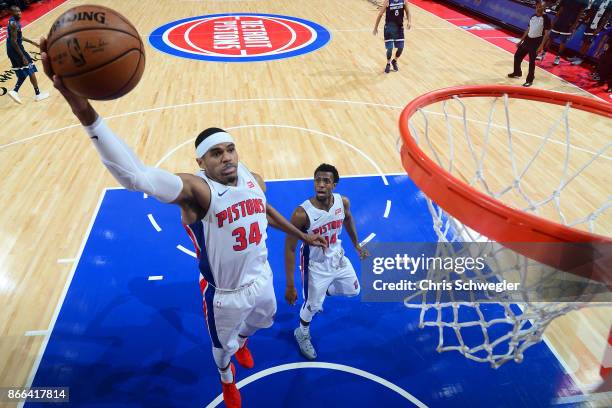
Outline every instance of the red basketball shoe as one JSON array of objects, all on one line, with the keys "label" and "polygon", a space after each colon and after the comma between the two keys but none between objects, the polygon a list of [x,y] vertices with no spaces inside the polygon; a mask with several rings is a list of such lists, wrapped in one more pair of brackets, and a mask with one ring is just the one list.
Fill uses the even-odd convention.
[{"label": "red basketball shoe", "polygon": [[230,366],[233,377],[233,383],[222,383],[222,389],[223,397],[225,404],[227,408],[241,408],[241,398],[240,393],[236,385],[236,377],[234,364],[230,362]]},{"label": "red basketball shoe", "polygon": [[248,344],[248,340],[246,340],[245,344],[240,348],[238,350],[234,355],[237,361],[241,366],[245,368],[250,369],[254,367],[254,361],[250,351],[247,346]]}]

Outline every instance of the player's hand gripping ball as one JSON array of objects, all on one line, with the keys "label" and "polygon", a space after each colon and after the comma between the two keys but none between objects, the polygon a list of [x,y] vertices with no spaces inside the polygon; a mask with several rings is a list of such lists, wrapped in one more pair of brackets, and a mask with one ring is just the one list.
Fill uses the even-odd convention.
[{"label": "player's hand gripping ball", "polygon": [[59,76],[66,88],[75,94],[88,99],[101,100],[109,100],[118,98],[130,92],[138,83],[143,73],[145,65],[144,45],[136,29],[126,18],[112,9],[95,5],[81,5],[64,12],[53,24],[47,38],[47,51],[53,73]]}]

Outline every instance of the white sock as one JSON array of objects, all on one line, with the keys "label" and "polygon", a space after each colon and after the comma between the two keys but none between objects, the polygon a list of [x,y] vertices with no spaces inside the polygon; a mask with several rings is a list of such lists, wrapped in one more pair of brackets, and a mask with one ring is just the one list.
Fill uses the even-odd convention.
[{"label": "white sock", "polygon": [[228,383],[232,383],[234,381],[233,376],[231,369],[231,365],[228,365],[226,369],[224,370],[223,370],[219,368],[218,370],[220,374],[222,382],[228,384]]},{"label": "white sock", "polygon": [[301,331],[303,335],[308,336],[309,334],[309,325],[307,326],[303,325],[300,321],[300,326],[299,326]]},{"label": "white sock", "polygon": [[311,311],[311,307],[307,304],[304,304],[300,309],[299,318],[300,316],[301,321],[307,322],[311,322],[315,314],[316,313]]},{"label": "white sock", "polygon": [[227,353],[224,349],[220,348],[213,347],[212,350],[213,357],[217,367],[226,367],[230,364],[231,356],[232,356],[228,351]]}]

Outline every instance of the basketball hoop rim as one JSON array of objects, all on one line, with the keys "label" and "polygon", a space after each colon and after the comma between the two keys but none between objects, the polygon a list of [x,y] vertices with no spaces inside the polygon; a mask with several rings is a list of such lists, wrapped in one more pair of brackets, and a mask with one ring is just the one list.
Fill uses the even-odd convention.
[{"label": "basketball hoop rim", "polygon": [[437,102],[457,96],[462,97],[500,97],[504,95],[514,98],[525,99],[561,105],[565,105],[569,102],[573,108],[612,118],[612,105],[583,97],[538,89],[500,85],[487,85],[485,86],[465,86],[440,89],[422,95],[410,102],[401,113],[399,120],[399,126],[403,142],[401,153],[402,164],[410,177],[421,190],[440,207],[467,226],[493,240],[504,243],[612,243],[612,238],[572,228],[508,206],[460,180],[438,165],[423,152],[410,132],[408,121],[419,109]]}]

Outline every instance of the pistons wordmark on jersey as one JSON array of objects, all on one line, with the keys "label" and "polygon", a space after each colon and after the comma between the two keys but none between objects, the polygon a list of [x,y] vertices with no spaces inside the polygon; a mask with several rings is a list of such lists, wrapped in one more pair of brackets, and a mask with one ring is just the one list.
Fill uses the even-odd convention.
[{"label": "pistons wordmark on jersey", "polygon": [[345,216],[343,200],[340,194],[333,194],[333,203],[331,207],[328,211],[316,208],[309,200],[304,201],[300,206],[305,210],[309,220],[309,226],[307,230],[309,234],[321,235],[328,242],[328,248],[313,247],[309,245],[305,262],[323,262],[333,259],[341,259],[344,254],[339,237],[341,233]]},{"label": "pistons wordmark on jersey", "polygon": [[216,288],[230,290],[236,289],[252,282],[262,273],[266,273],[267,255],[266,241],[267,235],[266,196],[257,181],[245,166],[238,164],[238,179],[236,187],[221,184],[207,177],[204,172],[197,173],[211,188],[211,200],[209,209],[204,218],[185,227],[196,248],[201,273],[204,279]]}]

